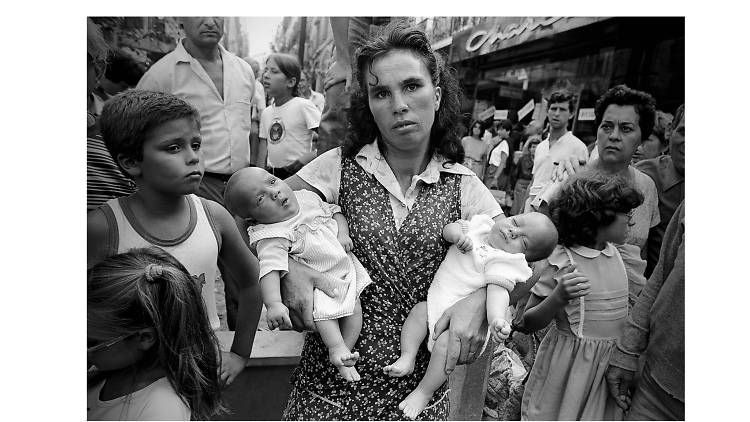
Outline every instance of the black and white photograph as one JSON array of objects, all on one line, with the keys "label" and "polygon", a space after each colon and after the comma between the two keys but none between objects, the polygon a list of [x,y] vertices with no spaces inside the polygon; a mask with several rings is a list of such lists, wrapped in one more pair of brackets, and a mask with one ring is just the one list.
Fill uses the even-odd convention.
[{"label": "black and white photograph", "polygon": [[[68,145],[56,164],[73,175],[40,172],[39,204],[26,215],[54,232],[20,235],[19,250],[33,251],[33,260],[12,265],[40,273],[54,307],[25,298],[26,330],[50,327],[36,334],[44,352],[65,349],[51,364],[71,369],[57,375],[66,408],[50,409],[49,418],[82,420],[85,381],[86,420],[583,420],[683,420],[741,414],[715,399],[700,400],[705,391],[724,384],[732,401],[742,389],[717,378],[740,364],[719,354],[741,355],[740,333],[713,332],[740,318],[721,313],[725,295],[741,297],[741,289],[707,287],[733,275],[707,277],[700,255],[717,243],[704,237],[707,212],[727,226],[742,225],[713,204],[732,197],[713,185],[740,177],[723,173],[739,152],[719,141],[690,161],[698,193],[686,193],[685,109],[688,97],[700,116],[708,103],[725,116],[698,118],[700,125],[728,126],[744,108],[693,95],[709,87],[726,92],[744,80],[692,67],[694,40],[716,34],[687,30],[699,19],[683,10],[600,13],[538,7],[521,14],[499,6],[418,17],[413,7],[367,16],[348,12],[317,14],[290,5],[262,9],[273,13],[229,14],[219,8],[138,10],[92,9],[61,17],[76,35],[66,63],[50,57],[47,81],[81,97],[82,70],[73,57],[86,31],[86,210],[83,214],[83,152],[74,104],[61,93],[52,104],[37,95],[33,119],[20,125]],[[716,268],[743,261],[731,244],[725,257],[711,258]],[[695,235],[686,247],[686,196],[690,196]],[[73,129],[42,123],[46,112],[61,115]],[[714,56],[740,51],[714,43]],[[85,333],[87,343],[85,376],[80,344]],[[686,296],[685,277],[689,273],[695,287]],[[43,49],[63,48],[52,36]],[[54,217],[57,205],[73,217]],[[690,271],[686,271],[686,250],[692,251]],[[699,72],[704,88],[690,81]],[[737,226],[735,241],[747,238]],[[35,354],[24,365],[39,365]]]}]

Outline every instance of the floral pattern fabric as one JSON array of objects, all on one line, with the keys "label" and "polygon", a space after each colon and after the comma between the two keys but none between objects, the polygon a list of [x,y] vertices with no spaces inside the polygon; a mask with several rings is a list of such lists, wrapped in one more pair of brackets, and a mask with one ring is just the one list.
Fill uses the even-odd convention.
[{"label": "floral pattern fabric", "polygon": [[[461,218],[461,175],[442,172],[437,183],[421,183],[418,198],[402,226],[396,229],[387,190],[371,175],[352,159],[343,157],[339,205],[347,219],[354,246],[353,252],[368,271],[373,281],[360,295],[363,313],[363,328],[354,349],[361,354],[356,366],[361,378],[359,382],[349,383],[339,376],[337,370],[329,363],[327,350],[318,333],[307,333],[301,360],[292,377],[293,389],[282,420],[401,420],[404,414],[397,406],[417,385],[425,373],[430,356],[423,342],[418,353],[414,373],[400,378],[386,376],[381,369],[396,360],[400,354],[400,334],[403,323],[414,305],[426,299],[428,288],[450,245],[442,239],[442,227]],[[417,420],[447,420],[449,411],[447,385],[443,385],[435,394]]]}]

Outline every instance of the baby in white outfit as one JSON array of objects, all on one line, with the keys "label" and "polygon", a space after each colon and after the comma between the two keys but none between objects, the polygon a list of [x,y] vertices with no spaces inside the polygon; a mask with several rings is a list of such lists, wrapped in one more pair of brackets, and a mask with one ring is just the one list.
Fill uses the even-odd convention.
[{"label": "baby in white outfit", "polygon": [[557,231],[551,220],[542,213],[533,212],[507,218],[495,223],[488,215],[475,215],[470,221],[459,220],[444,227],[443,238],[452,244],[438,270],[428,292],[427,301],[418,303],[411,311],[402,328],[400,358],[383,369],[386,374],[396,377],[408,375],[413,371],[417,352],[425,336],[429,334],[427,346],[432,353],[426,373],[415,390],[410,393],[399,405],[406,417],[413,419],[422,412],[433,394],[446,380],[444,370],[447,354],[448,331],[441,333],[437,340],[432,339],[435,324],[445,311],[461,299],[482,287],[487,287],[486,309],[490,335],[498,343],[510,335],[510,325],[506,319],[509,302],[509,293],[517,283],[526,281],[533,274],[527,263],[546,258],[553,250],[557,242]]},{"label": "baby in white outfit", "polygon": [[259,276],[263,301],[267,309],[269,328],[292,327],[288,308],[282,303],[280,291],[280,280],[288,270],[288,256],[328,276],[340,284],[336,287],[338,295],[332,298],[316,288],[313,295],[313,318],[318,332],[329,351],[329,359],[347,381],[358,381],[360,377],[354,366],[359,357],[352,349],[360,333],[362,325],[362,312],[358,296],[372,281],[364,267],[350,251],[353,245],[348,233],[348,225],[338,206],[324,202],[314,193],[306,190],[294,191],[284,182],[261,168],[249,167],[234,173],[227,183],[225,197],[226,206],[233,214],[251,221],[248,230],[250,245],[256,245],[260,265]]}]

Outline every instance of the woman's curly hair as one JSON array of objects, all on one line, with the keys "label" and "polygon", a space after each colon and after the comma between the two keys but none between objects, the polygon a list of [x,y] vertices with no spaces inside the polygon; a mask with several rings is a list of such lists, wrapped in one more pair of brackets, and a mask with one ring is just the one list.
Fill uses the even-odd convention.
[{"label": "woman's curly hair", "polygon": [[369,107],[366,74],[371,71],[372,64],[375,59],[392,50],[408,50],[422,60],[431,76],[433,85],[442,89],[440,105],[435,117],[430,136],[429,154],[442,156],[448,163],[463,162],[464,152],[459,139],[458,124],[461,120],[460,109],[460,89],[453,70],[447,67],[444,59],[433,51],[430,43],[425,34],[415,27],[411,27],[402,21],[393,21],[383,29],[382,33],[369,40],[355,52],[355,80],[356,88],[352,95],[347,139],[343,147],[343,156],[352,158],[365,145],[369,144],[377,137],[381,153],[386,153],[377,125]]},{"label": "woman's curly hair", "polygon": [[557,228],[559,236],[558,243],[568,247],[576,245],[589,246],[595,243],[598,231],[602,227],[610,225],[618,213],[628,213],[642,203],[644,199],[643,195],[634,187],[630,181],[619,175],[606,175],[595,169],[578,173],[567,180],[550,204],[549,208],[551,219]]}]

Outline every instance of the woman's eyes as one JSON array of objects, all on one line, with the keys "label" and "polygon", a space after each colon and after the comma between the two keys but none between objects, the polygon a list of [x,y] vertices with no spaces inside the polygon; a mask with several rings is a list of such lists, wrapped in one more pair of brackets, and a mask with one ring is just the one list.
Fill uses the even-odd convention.
[{"label": "woman's eyes", "polygon": [[[383,99],[388,98],[390,94],[389,91],[385,90],[381,90],[376,92],[375,92],[373,96],[378,99]],[[411,83],[404,86],[404,91],[407,92],[414,92],[420,88],[420,85],[416,83]]]}]

